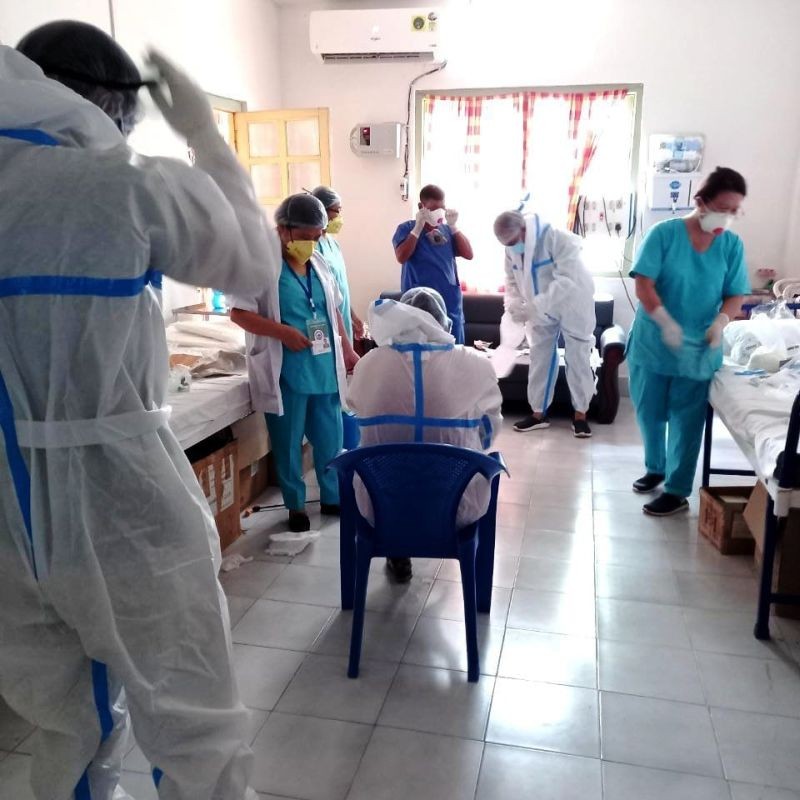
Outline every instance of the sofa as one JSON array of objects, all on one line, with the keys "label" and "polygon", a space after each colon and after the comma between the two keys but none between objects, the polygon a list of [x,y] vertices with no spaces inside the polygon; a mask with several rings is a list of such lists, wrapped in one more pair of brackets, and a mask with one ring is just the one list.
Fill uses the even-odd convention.
[{"label": "sofa", "polygon": [[[614,323],[614,298],[607,294],[597,294],[595,298],[596,327],[594,333],[597,348],[603,362],[597,372],[597,390],[589,410],[589,417],[600,424],[609,424],[614,421],[619,407],[619,392],[618,377],[619,367],[624,359],[627,334],[622,327]],[[465,293],[463,298],[465,322],[465,338],[467,346],[472,346],[475,341],[491,342],[495,347],[500,343],[500,323],[503,312],[503,294],[489,294]],[[527,382],[528,368],[526,364],[517,364],[510,375],[499,382],[505,405],[522,407],[527,405]],[[571,406],[565,371],[562,365],[559,372],[550,413],[571,413]],[[380,296],[385,299],[399,299],[400,292],[384,292]]]}]

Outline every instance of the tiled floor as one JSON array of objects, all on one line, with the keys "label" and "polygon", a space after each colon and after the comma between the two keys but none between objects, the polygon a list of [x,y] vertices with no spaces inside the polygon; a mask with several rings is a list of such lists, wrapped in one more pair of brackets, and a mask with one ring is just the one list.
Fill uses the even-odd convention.
[{"label": "tiled floor", "polygon": [[[393,586],[375,561],[371,577],[361,678],[350,682],[345,675],[351,616],[338,610],[338,527],[326,520],[319,540],[295,559],[269,559],[261,552],[269,533],[283,528],[282,512],[260,513],[246,521],[248,532],[238,547],[256,559],[222,578],[230,601],[237,670],[245,703],[253,710],[254,785],[263,798],[317,800],[800,800],[800,624],[774,619],[772,644],[754,640],[755,583],[750,557],[722,557],[697,536],[696,497],[689,515],[663,520],[643,517],[629,483],[642,472],[640,443],[627,402],[613,427],[596,426],[592,441],[575,441],[565,420],[557,420],[551,429],[522,436],[505,429],[498,441],[513,475],[502,483],[493,611],[481,624],[482,676],[479,684],[467,684],[459,573],[454,563],[416,561],[412,584]],[[26,780],[31,727],[0,711],[0,799],[31,800]],[[123,784],[138,800],[155,799],[142,752],[134,747],[126,760]],[[720,459],[737,459],[735,447],[722,436],[715,447]]]}]

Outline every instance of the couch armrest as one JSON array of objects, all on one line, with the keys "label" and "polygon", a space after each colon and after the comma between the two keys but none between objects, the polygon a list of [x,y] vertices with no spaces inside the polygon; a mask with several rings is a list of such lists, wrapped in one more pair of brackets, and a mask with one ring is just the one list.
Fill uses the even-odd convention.
[{"label": "couch armrest", "polygon": [[627,340],[627,334],[623,328],[618,324],[614,324],[603,331],[600,337],[600,349],[602,358],[605,360],[607,351],[611,348],[615,349],[619,348],[622,352],[622,358],[619,359],[620,363],[624,357],[624,353]]}]

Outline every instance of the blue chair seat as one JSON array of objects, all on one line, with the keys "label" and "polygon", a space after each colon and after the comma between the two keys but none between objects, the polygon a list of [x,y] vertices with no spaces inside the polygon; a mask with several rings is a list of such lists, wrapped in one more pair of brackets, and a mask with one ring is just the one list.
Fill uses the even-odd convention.
[{"label": "blue chair seat", "polygon": [[[496,509],[499,474],[507,469],[498,453],[489,456],[476,451],[444,444],[400,443],[359,448],[342,454],[327,466],[337,471],[340,485],[341,531],[342,607],[354,609],[348,676],[358,677],[370,560],[374,558],[441,558],[458,559],[461,570],[465,615],[469,681],[477,681],[480,673],[477,640],[477,613],[490,611]],[[478,474],[492,483],[492,498],[486,515],[480,520],[460,529],[456,526],[458,507],[468,484]],[[358,512],[353,484],[354,475],[361,477],[372,502],[375,522],[373,526]]]}]

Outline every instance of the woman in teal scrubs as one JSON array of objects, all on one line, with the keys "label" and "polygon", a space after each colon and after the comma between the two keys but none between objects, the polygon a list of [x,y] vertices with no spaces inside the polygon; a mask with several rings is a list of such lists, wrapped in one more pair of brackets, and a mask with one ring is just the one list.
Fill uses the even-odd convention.
[{"label": "woman in teal scrubs", "polygon": [[248,332],[248,367],[253,408],[265,411],[272,451],[285,504],[289,511],[289,526],[292,531],[309,531],[310,521],[305,509],[306,487],[303,478],[303,439],[307,438],[313,449],[315,469],[320,489],[322,514],[339,514],[338,482],[335,473],[326,471],[326,466],[342,449],[342,401],[346,392],[345,370],[352,370],[358,359],[346,334],[338,307],[341,298],[327,263],[315,249],[327,223],[324,206],[312,195],[305,193],[289,196],[274,212],[281,247],[282,263],[277,285],[277,298],[273,286],[265,286],[264,293],[256,298],[234,298],[231,319]]},{"label": "woman in teal scrubs", "polygon": [[325,186],[319,186],[312,191],[312,195],[321,201],[327,213],[328,224],[325,231],[319,240],[317,248],[329,265],[342,297],[342,301],[339,307],[348,337],[352,340],[363,337],[363,323],[352,309],[346,266],[340,244],[331,236],[339,233],[343,226],[341,196],[332,188]]},{"label": "woman in teal scrubs", "polygon": [[644,444],[646,474],[632,484],[635,492],[652,492],[664,481],[664,492],[643,506],[644,513],[663,517],[688,509],[687,497],[691,495],[702,438],[710,381],[722,362],[721,336],[724,326],[739,313],[743,298],[750,290],[742,240],[728,229],[735,219],[746,194],[745,179],[730,168],[718,168],[708,176],[695,197],[696,210],[687,217],[662,221],[650,230],[640,248],[631,274],[635,279],[639,305],[629,340],[627,354],[630,378],[630,390]]}]

